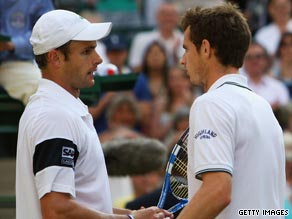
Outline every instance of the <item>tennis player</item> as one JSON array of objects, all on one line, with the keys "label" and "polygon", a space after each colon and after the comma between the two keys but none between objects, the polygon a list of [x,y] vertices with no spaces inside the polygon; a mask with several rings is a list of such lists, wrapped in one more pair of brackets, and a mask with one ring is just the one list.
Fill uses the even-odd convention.
[{"label": "tennis player", "polygon": [[42,78],[37,93],[31,97],[20,121],[17,151],[16,190],[16,219],[100,219],[104,218],[127,219],[145,219],[172,218],[171,214],[164,210],[153,207],[132,212],[125,209],[112,209],[112,204],[106,168],[101,146],[93,124],[93,120],[86,107],[79,98],[80,88],[89,87],[94,84],[94,77],[93,73],[102,60],[95,50],[96,41],[108,35],[111,29],[111,23],[90,23],[85,19],[72,12],[63,10],[54,10],[43,15],[35,25],[30,39],[38,65],[42,72]]},{"label": "tennis player", "polygon": [[246,216],[250,218],[267,218],[268,214],[274,214],[272,218],[281,219],[287,212],[283,209],[285,182],[285,162],[283,138],[282,131],[274,115],[269,103],[249,89],[246,78],[238,74],[238,69],[242,66],[244,57],[250,43],[251,35],[247,22],[239,10],[233,4],[225,3],[212,8],[196,8],[188,10],[184,15],[182,21],[182,26],[184,33],[184,44],[185,52],[181,60],[193,84],[202,86],[205,93],[196,99],[190,110],[190,128],[188,146],[188,177],[189,203],[179,215],[178,219],[210,219],[214,218],[223,219],[237,219]]}]

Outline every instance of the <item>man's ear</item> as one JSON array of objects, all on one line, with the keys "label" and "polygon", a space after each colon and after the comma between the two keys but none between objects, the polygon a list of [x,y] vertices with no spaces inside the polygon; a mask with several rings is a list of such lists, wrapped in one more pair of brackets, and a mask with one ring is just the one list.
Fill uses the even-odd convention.
[{"label": "man's ear", "polygon": [[202,41],[202,42],[200,50],[201,53],[204,57],[209,58],[211,57],[211,53],[213,51],[211,51],[212,49],[209,41],[205,39]]},{"label": "man's ear", "polygon": [[59,51],[55,50],[52,50],[48,52],[48,61],[55,66],[59,66],[61,62],[62,57],[60,56],[62,55]]}]

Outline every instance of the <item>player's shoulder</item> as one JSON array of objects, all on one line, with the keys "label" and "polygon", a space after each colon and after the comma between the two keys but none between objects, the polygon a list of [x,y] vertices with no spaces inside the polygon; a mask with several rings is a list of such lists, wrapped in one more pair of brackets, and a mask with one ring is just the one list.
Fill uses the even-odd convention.
[{"label": "player's shoulder", "polygon": [[56,102],[47,100],[46,98],[41,98],[41,99],[34,101],[30,102],[27,106],[25,110],[25,113],[26,117],[31,118],[38,121],[43,120],[49,123],[52,122],[63,122],[70,121],[74,120],[74,116],[68,108],[59,104]]},{"label": "player's shoulder", "polygon": [[211,106],[212,108],[216,105],[219,104],[218,98],[217,100],[214,96],[215,95],[210,95],[210,93],[208,92],[206,93],[205,93],[196,98],[193,105],[192,106],[193,109],[197,109],[197,111],[203,111],[208,110]]},{"label": "player's shoulder", "polygon": [[234,111],[234,101],[238,101],[233,99],[235,98],[231,96],[226,92],[222,92],[222,89],[221,91],[216,89],[206,93],[196,98],[195,100],[192,108],[197,109],[195,110],[201,112],[206,111],[211,111],[215,112],[224,111],[227,113],[233,113]]},{"label": "player's shoulder", "polygon": [[195,99],[195,103],[204,104],[202,103],[215,102],[219,102],[219,99],[223,98],[221,92],[218,90],[213,90],[208,92],[207,92],[199,96]]}]

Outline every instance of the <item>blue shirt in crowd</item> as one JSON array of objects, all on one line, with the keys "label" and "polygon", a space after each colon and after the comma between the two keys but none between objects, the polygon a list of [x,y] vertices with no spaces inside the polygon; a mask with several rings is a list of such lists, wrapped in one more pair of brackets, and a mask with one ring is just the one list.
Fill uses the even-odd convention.
[{"label": "blue shirt in crowd", "polygon": [[138,101],[151,101],[152,99],[151,91],[150,90],[149,85],[148,78],[144,73],[140,73],[135,84],[134,89],[134,93]]},{"label": "blue shirt in crowd", "polygon": [[6,51],[0,52],[0,62],[11,60],[30,60],[34,59],[32,47],[29,41],[31,35],[31,31],[35,23],[41,15],[45,13],[54,9],[54,6],[51,0],[0,0],[0,35],[9,36],[15,47],[14,52],[10,52]]}]

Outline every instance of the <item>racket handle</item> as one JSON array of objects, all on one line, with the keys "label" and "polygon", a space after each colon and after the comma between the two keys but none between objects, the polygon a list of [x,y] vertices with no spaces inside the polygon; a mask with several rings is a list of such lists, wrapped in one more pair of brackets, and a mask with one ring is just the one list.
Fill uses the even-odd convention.
[{"label": "racket handle", "polygon": [[167,210],[171,213],[175,213],[184,207],[185,207],[188,202],[188,200],[181,200],[181,201]]}]

